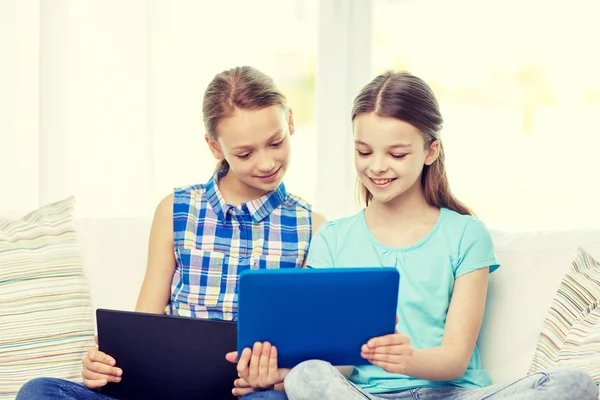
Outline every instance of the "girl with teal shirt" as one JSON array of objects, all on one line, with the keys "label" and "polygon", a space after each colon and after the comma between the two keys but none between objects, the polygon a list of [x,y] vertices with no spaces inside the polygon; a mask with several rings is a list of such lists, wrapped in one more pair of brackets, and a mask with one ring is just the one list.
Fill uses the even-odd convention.
[{"label": "girl with teal shirt", "polygon": [[[489,274],[498,269],[499,265],[489,231],[450,191],[445,168],[445,154],[440,135],[443,120],[433,90],[422,80],[412,74],[388,72],[377,77],[363,88],[354,101],[352,115],[355,150],[355,165],[366,207],[356,215],[323,223],[312,240],[307,262],[310,268],[356,267],[387,267],[399,269],[401,277],[397,310],[396,333],[371,339],[361,347],[361,354],[368,364],[347,369],[332,366],[324,361],[312,360],[300,364],[290,371],[277,369],[272,356],[269,364],[256,351],[248,351],[238,369],[243,376],[249,375],[268,386],[282,380],[289,400],[371,399],[470,400],[482,399],[547,400],[561,399],[596,400],[598,395],[596,386],[588,374],[573,368],[559,368],[532,374],[512,382],[493,385],[489,375],[483,368],[476,344],[484,315]],[[269,368],[252,367],[268,364]]]}]

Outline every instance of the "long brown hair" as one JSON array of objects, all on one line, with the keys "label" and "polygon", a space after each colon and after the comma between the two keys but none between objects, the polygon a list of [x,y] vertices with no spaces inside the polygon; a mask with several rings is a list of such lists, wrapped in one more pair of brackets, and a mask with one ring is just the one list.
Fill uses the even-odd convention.
[{"label": "long brown hair", "polygon": [[[389,71],[376,77],[361,90],[354,101],[352,112],[352,120],[361,114],[374,112],[379,116],[395,118],[407,122],[419,129],[424,139],[426,150],[436,140],[440,141],[439,157],[429,166],[424,164],[421,181],[427,203],[433,206],[447,208],[466,215],[473,215],[472,211],[452,195],[446,174],[444,149],[440,137],[443,120],[436,97],[428,84],[421,79],[407,72],[395,72]],[[361,196],[367,206],[372,199],[372,195],[361,182]]]},{"label": "long brown hair", "polygon": [[[287,111],[288,107],[287,99],[277,87],[271,77],[250,66],[243,66],[230,69],[217,74],[209,84],[204,94],[203,105],[203,121],[207,136],[213,140],[217,140],[217,128],[221,120],[232,115],[236,109],[257,110],[278,104]],[[223,159],[216,168],[228,168],[228,163]]]}]

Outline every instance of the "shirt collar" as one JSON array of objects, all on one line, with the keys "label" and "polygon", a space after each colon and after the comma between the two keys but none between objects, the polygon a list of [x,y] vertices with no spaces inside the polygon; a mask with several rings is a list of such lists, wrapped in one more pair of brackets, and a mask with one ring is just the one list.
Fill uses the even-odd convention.
[{"label": "shirt collar", "polygon": [[[257,199],[241,204],[241,209],[249,213],[255,223],[259,223],[272,213],[271,212],[280,206],[284,202],[288,195],[284,184],[282,182],[276,189],[264,195]],[[206,193],[208,201],[216,214],[220,222],[225,222],[230,209],[237,209],[234,205],[227,203],[223,197],[218,186],[218,181],[225,175],[226,171],[218,170],[213,175],[206,185]]]},{"label": "shirt collar", "polygon": [[271,214],[271,212],[280,206],[284,202],[287,197],[287,192],[283,181],[275,190],[270,192],[259,198],[245,203],[255,223],[261,222],[264,219]]}]

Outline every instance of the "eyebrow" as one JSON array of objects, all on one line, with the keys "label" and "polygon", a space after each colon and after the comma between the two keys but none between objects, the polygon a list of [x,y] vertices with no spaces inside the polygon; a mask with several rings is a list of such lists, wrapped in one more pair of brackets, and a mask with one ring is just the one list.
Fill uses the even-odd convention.
[{"label": "eyebrow", "polygon": [[[407,148],[411,147],[411,144],[403,143],[398,143],[387,147],[391,149],[400,148]],[[355,142],[356,145],[361,145],[369,147],[369,145],[363,141],[357,140]]]},{"label": "eyebrow", "polygon": [[[236,146],[233,146],[231,149],[235,151],[244,150],[248,150],[253,149],[253,145],[240,145]],[[283,129],[279,129],[273,133],[266,142],[269,142],[280,136],[283,131]]]}]

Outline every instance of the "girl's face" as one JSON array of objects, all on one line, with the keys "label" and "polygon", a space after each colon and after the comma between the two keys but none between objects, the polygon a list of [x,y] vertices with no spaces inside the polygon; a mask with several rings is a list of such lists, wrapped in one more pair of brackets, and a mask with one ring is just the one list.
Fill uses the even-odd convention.
[{"label": "girl's face", "polygon": [[286,112],[281,106],[275,105],[258,110],[252,110],[236,109],[233,115],[222,120],[217,127],[217,141],[206,138],[213,155],[219,160],[225,159],[228,163],[230,172],[241,184],[251,190],[256,189],[262,192],[267,192],[276,189],[283,179],[289,163],[290,153],[290,142],[289,137],[295,132],[291,110]]},{"label": "girl's face", "polygon": [[437,157],[439,152],[439,141],[435,140],[427,150],[422,134],[417,128],[408,123],[398,119],[380,116],[374,113],[358,114],[353,123],[355,144],[355,165],[358,176],[362,183],[373,196],[373,200],[385,203],[416,190],[422,191],[420,180],[424,165],[431,165]]}]

